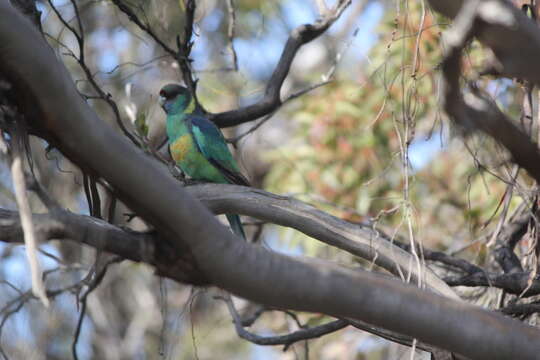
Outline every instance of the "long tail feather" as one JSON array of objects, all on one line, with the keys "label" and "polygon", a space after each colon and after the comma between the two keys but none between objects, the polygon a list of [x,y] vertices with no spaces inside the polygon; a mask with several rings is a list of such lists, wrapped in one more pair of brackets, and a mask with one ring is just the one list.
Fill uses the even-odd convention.
[{"label": "long tail feather", "polygon": [[245,232],[241,223],[240,217],[237,215],[231,215],[227,214],[226,216],[229,222],[234,233],[239,236],[246,240]]}]

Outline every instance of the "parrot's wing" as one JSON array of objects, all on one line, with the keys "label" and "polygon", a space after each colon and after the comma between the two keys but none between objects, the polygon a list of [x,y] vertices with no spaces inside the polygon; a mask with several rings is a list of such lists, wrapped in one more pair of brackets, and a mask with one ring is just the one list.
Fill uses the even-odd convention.
[{"label": "parrot's wing", "polygon": [[192,114],[187,119],[193,138],[198,149],[211,164],[216,167],[225,178],[231,183],[239,185],[249,186],[249,182],[240,172],[235,160],[232,155],[220,130],[211,121],[200,115]]}]

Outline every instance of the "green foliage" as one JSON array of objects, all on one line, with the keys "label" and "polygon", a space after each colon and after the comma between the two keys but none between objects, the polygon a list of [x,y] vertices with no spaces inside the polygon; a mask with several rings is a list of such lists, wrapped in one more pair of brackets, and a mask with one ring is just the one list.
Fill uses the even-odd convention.
[{"label": "green foliage", "polygon": [[[447,144],[450,140],[441,131],[439,92],[441,50],[440,35],[445,19],[435,19],[428,12],[423,19],[420,4],[409,3],[409,9],[396,17],[388,13],[377,30],[381,38],[371,51],[365,77],[358,79],[342,79],[304,97],[301,110],[290,114],[296,125],[294,138],[286,145],[267,154],[273,165],[265,183],[270,191],[299,195],[342,218],[354,221],[374,219],[394,228],[397,233],[406,233],[407,216],[412,211],[412,229],[427,246],[447,248],[457,239],[470,239],[489,226],[492,215],[500,210],[500,199],[506,188],[497,178],[477,167],[461,141],[452,141],[432,161],[419,171],[404,166],[410,153],[409,145],[441,135]],[[321,256],[328,253],[328,248],[300,234],[286,231],[285,239],[292,239],[291,247],[301,244],[308,254]],[[464,67],[465,74],[471,75],[485,60],[477,43],[470,47]],[[493,144],[483,138],[472,138],[468,143],[482,163],[491,166],[482,155],[489,152],[492,159]],[[489,86],[488,80],[478,84],[485,89]],[[473,254],[479,248],[471,247]],[[511,208],[520,202],[513,201]]]}]

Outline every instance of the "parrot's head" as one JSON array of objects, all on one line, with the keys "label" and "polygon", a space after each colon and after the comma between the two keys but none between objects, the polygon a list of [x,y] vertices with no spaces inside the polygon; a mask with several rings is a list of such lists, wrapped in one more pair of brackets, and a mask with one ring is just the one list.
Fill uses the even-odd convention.
[{"label": "parrot's head", "polygon": [[159,95],[159,101],[162,107],[167,114],[174,114],[183,112],[188,113],[192,112],[194,110],[195,104],[189,91],[186,87],[176,84],[167,84],[160,90]]}]

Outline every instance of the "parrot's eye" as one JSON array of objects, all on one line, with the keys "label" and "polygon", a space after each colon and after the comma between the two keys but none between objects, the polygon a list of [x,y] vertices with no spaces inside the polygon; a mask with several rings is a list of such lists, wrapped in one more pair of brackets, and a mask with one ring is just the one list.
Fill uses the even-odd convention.
[{"label": "parrot's eye", "polygon": [[161,90],[159,94],[160,96],[165,97],[166,97],[165,91]]}]

